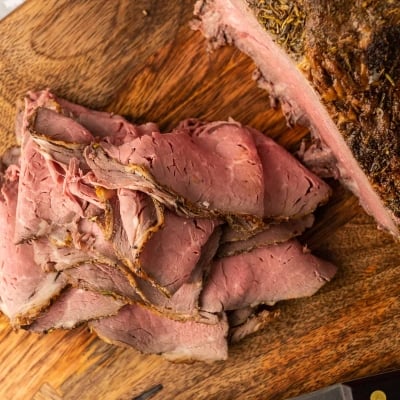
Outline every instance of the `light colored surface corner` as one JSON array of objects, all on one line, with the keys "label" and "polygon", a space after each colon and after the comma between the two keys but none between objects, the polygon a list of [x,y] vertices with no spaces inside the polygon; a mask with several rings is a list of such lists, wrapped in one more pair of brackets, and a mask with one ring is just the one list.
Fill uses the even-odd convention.
[{"label": "light colored surface corner", "polygon": [[22,4],[24,0],[0,0],[0,20],[4,18],[7,15],[21,4]]}]

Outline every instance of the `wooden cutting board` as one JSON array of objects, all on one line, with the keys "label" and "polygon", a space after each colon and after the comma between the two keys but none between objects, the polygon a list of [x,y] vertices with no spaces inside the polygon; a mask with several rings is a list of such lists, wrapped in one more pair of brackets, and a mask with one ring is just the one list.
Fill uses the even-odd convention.
[{"label": "wooden cutting board", "polygon": [[[59,331],[44,336],[11,331],[4,316],[0,318],[0,399],[130,399],[160,382],[164,388],[153,399],[283,399],[339,381],[400,366],[399,313],[400,247],[387,235],[376,230],[373,222],[362,211],[353,197],[337,184],[333,183],[335,194],[330,203],[319,211],[317,226],[302,239],[318,254],[336,263],[340,268],[337,277],[312,298],[286,302],[278,305],[279,313],[264,330],[231,347],[229,361],[207,365],[200,363],[174,365],[157,356],[144,356],[131,349],[125,349],[105,344],[84,328],[68,332]],[[291,151],[295,151],[306,131],[299,127],[288,128],[279,111],[270,109],[267,94],[256,87],[250,76],[254,68],[250,60],[232,48],[226,48],[212,54],[207,53],[203,38],[188,27],[193,5],[193,1],[121,0],[61,0],[45,1],[31,0],[0,23],[0,151],[12,144],[16,99],[31,89],[49,87],[61,96],[94,108],[111,110],[128,116],[137,122],[156,121],[166,130],[185,117],[216,119],[233,118],[253,126],[274,137]]]}]

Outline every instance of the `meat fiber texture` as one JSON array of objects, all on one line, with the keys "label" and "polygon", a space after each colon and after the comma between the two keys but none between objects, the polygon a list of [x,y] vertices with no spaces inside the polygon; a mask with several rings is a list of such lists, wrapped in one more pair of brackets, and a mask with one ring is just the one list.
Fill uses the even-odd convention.
[{"label": "meat fiber texture", "polygon": [[327,201],[331,191],[328,185],[267,136],[235,121],[206,122],[192,119],[180,122],[172,132],[161,133],[155,124],[134,125],[118,115],[87,109],[45,91],[30,92],[19,105],[15,134],[20,146],[8,150],[0,162],[0,215],[2,220],[0,236],[0,309],[14,326],[41,333],[57,329],[71,329],[85,323],[107,342],[132,346],[144,353],[162,354],[171,361],[199,360],[208,362],[227,359],[229,341],[236,341],[266,325],[273,314],[264,308],[282,300],[313,295],[334,276],[336,269],[331,263],[318,259],[294,238],[312,225],[316,208]]},{"label": "meat fiber texture", "polygon": [[360,0],[257,1],[253,0],[199,0],[195,4],[193,28],[201,31],[208,40],[211,50],[226,44],[233,44],[254,60],[257,67],[256,78],[260,86],[268,90],[273,104],[280,103],[290,123],[297,122],[309,128],[315,141],[308,151],[302,152],[305,162],[323,177],[328,174],[337,178],[358,197],[366,212],[373,216],[379,226],[398,238],[400,217],[399,175],[400,167],[399,113],[400,93],[399,53],[396,49],[400,32],[400,8],[397,1],[389,2],[381,0],[366,3]]}]

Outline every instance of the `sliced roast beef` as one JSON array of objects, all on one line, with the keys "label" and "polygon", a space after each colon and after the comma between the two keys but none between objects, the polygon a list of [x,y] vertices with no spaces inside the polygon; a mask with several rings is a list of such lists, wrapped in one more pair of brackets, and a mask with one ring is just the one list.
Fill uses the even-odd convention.
[{"label": "sliced roast beef", "polygon": [[67,167],[59,174],[57,166],[57,162],[52,162],[48,164],[50,173],[63,183],[64,195],[73,199],[81,204],[86,218],[92,218],[101,215],[102,210],[106,211],[108,204],[108,200],[116,195],[116,191],[107,190],[99,186],[93,185],[92,180],[87,176],[91,173],[84,173],[80,167],[80,162],[75,158],[71,158]]},{"label": "sliced roast beef", "polygon": [[199,312],[198,300],[202,288],[203,276],[206,273],[212,258],[216,251],[218,245],[220,233],[216,230],[206,245],[202,248],[202,256],[198,263],[189,280],[185,283],[176,291],[172,297],[168,298],[148,281],[138,277],[132,280],[132,276],[123,269],[111,265],[92,262],[83,263],[64,271],[69,283],[76,287],[82,288],[103,294],[107,294],[121,298],[128,302],[136,301],[143,304],[175,320],[194,320],[201,321],[205,323],[218,323],[218,317],[213,314]]},{"label": "sliced roast beef", "polygon": [[218,312],[226,310],[234,310],[263,303],[271,305],[278,301],[308,296],[312,295],[334,276],[337,268],[330,263],[319,259],[304,249],[300,243],[293,239],[283,243],[255,249],[249,252],[219,259],[214,262],[211,268],[211,272],[205,285],[200,300],[201,309],[210,312]]},{"label": "sliced roast beef", "polygon": [[201,255],[196,265],[188,279],[179,288],[170,298],[158,290],[148,281],[138,278],[136,282],[142,296],[148,306],[176,320],[185,320],[190,319],[195,320],[199,320],[205,323],[216,323],[218,319],[217,315],[206,313],[202,313],[199,307],[199,297],[203,287],[204,278],[209,272],[211,262],[217,250],[221,234],[221,230],[217,227],[210,236],[205,244],[201,248]]},{"label": "sliced roast beef", "polygon": [[310,214],[302,218],[269,225],[266,229],[250,237],[240,240],[239,233],[230,229],[226,230],[222,239],[223,241],[218,250],[218,255],[221,257],[237,254],[243,252],[249,251],[255,248],[262,247],[278,243],[284,242],[303,233],[307,228],[311,227],[314,221],[314,216]]},{"label": "sliced roast beef", "polygon": [[111,143],[117,145],[130,141],[137,137],[154,132],[159,132],[159,128],[156,124],[151,122],[141,125],[134,125],[130,123],[124,118],[122,116],[107,112],[92,110],[82,106],[70,102],[64,99],[53,95],[56,101],[60,106],[65,115],[75,120],[91,132],[94,136],[102,138]]},{"label": "sliced roast beef", "polygon": [[[164,208],[156,201],[151,200],[146,194],[126,189],[116,191],[120,194],[112,201],[111,206],[113,218],[111,241],[116,258],[125,265],[134,280],[138,277],[149,282],[149,284],[166,294],[168,294],[167,290],[161,285],[140,265],[139,258],[141,253],[151,238],[164,224]],[[120,193],[124,193],[123,197]]]},{"label": "sliced roast beef", "polygon": [[145,244],[151,237],[155,233],[165,224],[165,220],[164,211],[160,205],[149,196],[142,192],[126,189],[119,189],[117,194],[118,196],[119,219],[127,239],[119,238],[115,238],[118,240],[127,240],[130,249],[134,254],[133,258],[140,254]]},{"label": "sliced roast beef", "polygon": [[[196,217],[213,217],[221,215],[228,219],[239,220],[245,226],[251,224],[252,220],[260,220],[263,216],[263,195],[264,189],[262,168],[252,136],[249,130],[236,123],[221,125],[216,129],[197,136],[191,136],[185,131],[176,131],[166,134],[154,133],[137,138],[120,146],[114,146],[104,142],[99,145],[88,147],[85,151],[86,160],[101,185],[108,188],[127,188],[144,191],[168,206],[185,215]],[[253,197],[247,194],[254,193]]]},{"label": "sliced roast beef", "polygon": [[211,260],[215,254],[219,243],[220,231],[216,229],[201,250],[201,257],[190,277],[172,296],[168,297],[146,280],[139,277],[134,277],[121,266],[90,262],[82,263],[64,271],[69,283],[73,286],[101,293],[120,297],[129,302],[139,302],[175,320],[185,320],[189,319],[202,321],[206,323],[218,323],[218,317],[208,313],[199,313],[198,299],[202,288],[203,275],[207,273]]},{"label": "sliced roast beef", "polygon": [[119,262],[118,256],[115,252],[114,244],[111,239],[110,234],[114,227],[112,215],[107,218],[103,222],[104,214],[99,217],[95,216],[91,218],[81,218],[71,224],[67,230],[60,230],[59,238],[56,235],[59,231],[53,232],[52,237],[43,237],[32,242],[36,262],[41,266],[43,270],[54,270],[61,271],[86,262],[97,262],[109,265],[114,265]]},{"label": "sliced roast beef", "polygon": [[31,129],[52,137],[56,141],[62,140],[67,141],[73,140],[83,144],[89,143],[93,138],[91,134],[83,128],[82,129],[75,123],[71,125],[69,119],[58,119],[60,114],[52,110],[39,106],[46,105],[54,108],[54,102],[50,102],[46,96],[41,95],[36,98],[27,96],[25,100],[25,107],[23,112],[22,123],[19,127],[22,131],[17,134],[21,141],[21,170],[19,184],[19,199],[17,207],[16,243],[49,234],[58,226],[65,226],[72,223],[77,216],[82,216],[84,206],[72,196],[66,196],[64,192],[64,183],[63,178],[68,168],[70,156],[62,155],[63,165],[54,165],[53,160],[46,158],[42,155],[39,147],[33,140],[30,133]]},{"label": "sliced roast beef", "polygon": [[86,218],[82,218],[72,227],[71,231],[66,232],[66,237],[58,240],[46,238],[41,238],[31,242],[34,248],[35,260],[44,270],[54,270],[61,271],[73,267],[78,264],[93,261],[112,265],[118,263],[118,258],[114,251],[113,243],[106,238],[106,233],[97,222]]},{"label": "sliced roast beef", "polygon": [[28,132],[42,151],[45,158],[61,163],[61,167],[65,170],[72,158],[77,159],[80,167],[86,169],[86,163],[82,156],[82,150],[84,146],[89,144],[94,141],[94,136],[83,126],[62,114],[62,108],[53,95],[47,91],[30,93],[25,98],[25,106],[23,118],[23,129]]},{"label": "sliced roast beef", "polygon": [[48,238],[42,238],[32,241],[33,253],[35,261],[42,269],[44,271],[63,271],[77,266],[83,263],[94,262],[114,266],[117,261],[114,255],[111,259],[103,255],[73,247],[72,238],[70,243],[64,242],[59,243],[48,240]]},{"label": "sliced roast beef", "polygon": [[28,128],[36,132],[44,135],[50,138],[54,141],[59,141],[69,143],[86,144],[90,144],[94,138],[92,134],[80,124],[58,112],[44,107],[39,107],[32,116],[33,121],[30,121]]},{"label": "sliced roast beef", "polygon": [[50,234],[58,226],[65,226],[73,222],[76,216],[80,216],[83,212],[79,203],[70,198],[63,195],[63,187],[62,182],[54,181],[50,174],[46,161],[40,153],[36,145],[28,135],[23,138],[21,161],[21,169],[18,190],[18,196],[19,200],[17,206],[16,219],[15,240],[17,243],[41,236]]},{"label": "sliced roast beef", "polygon": [[79,264],[64,271],[69,283],[74,287],[81,288],[103,294],[106,294],[121,298],[128,302],[135,301],[141,301],[142,297],[136,288],[137,284],[133,277],[127,272],[123,265],[113,265],[105,264],[91,260],[92,261]]},{"label": "sliced roast beef", "polygon": [[140,305],[127,305],[121,309],[117,315],[89,323],[91,328],[104,340],[110,343],[132,346],[141,352],[161,354],[168,359],[176,361],[191,360],[214,361],[227,359],[227,343],[228,325],[224,317],[218,324],[205,324],[193,321],[175,321],[155,313]]},{"label": "sliced roast beef", "polygon": [[206,243],[216,227],[221,221],[209,219],[191,219],[178,216],[166,210],[164,223],[162,227],[151,237],[141,253],[138,260],[141,269],[154,279],[157,283],[165,288],[171,294],[175,293],[184,283],[188,281],[202,254],[202,248]]},{"label": "sliced roast beef", "polygon": [[[161,134],[153,123],[135,127],[121,117],[86,109],[44,91],[29,94],[17,118],[17,136],[21,144],[21,163],[13,151],[0,163],[1,173],[0,213],[5,222],[0,233],[0,308],[15,326],[22,325],[33,332],[46,332],[57,328],[69,329],[87,322],[101,337],[110,342],[130,345],[145,353],[160,353],[172,360],[193,360],[213,361],[227,358],[228,323],[225,311],[230,313],[230,339],[235,341],[265,325],[270,318],[267,312],[259,314],[258,304],[311,295],[333,276],[335,268],[311,255],[295,240],[286,241],[300,233],[313,222],[313,210],[326,200],[330,189],[269,138],[232,120],[207,123],[195,120],[183,121],[173,132]],[[220,242],[223,221],[229,224],[219,256],[241,252],[229,257],[215,258]],[[14,235],[22,243],[15,246]]]},{"label": "sliced roast beef", "polygon": [[71,288],[67,288],[48,309],[35,319],[33,323],[27,327],[30,331],[37,332],[46,332],[55,329],[70,329],[78,325],[93,319],[97,319],[103,317],[108,317],[117,314],[118,310],[126,304],[122,300],[106,295],[81,289]]},{"label": "sliced roast beef", "polygon": [[264,197],[264,215],[275,219],[286,220],[290,218],[298,218],[310,214],[320,205],[324,203],[328,200],[331,191],[328,185],[314,174],[308,170],[285,149],[270,138],[253,129],[251,129],[258,153],[262,162],[265,186]]},{"label": "sliced roast beef", "polygon": [[[326,202],[330,195],[330,189],[327,184],[307,169],[285,149],[269,137],[252,128],[247,128],[251,132],[262,165],[264,181],[264,218],[283,220],[290,218],[297,218],[310,214],[320,205]],[[207,123],[192,119],[181,122],[177,129],[187,130],[192,137],[201,137],[214,131],[237,124],[234,120]]]},{"label": "sliced roast beef", "polygon": [[[154,132],[160,132],[158,127],[155,123],[150,122],[140,125],[134,125],[130,123],[122,116],[107,112],[94,110],[88,108],[71,102],[52,93],[48,89],[40,91],[34,92],[29,92],[27,96],[34,105],[32,108],[37,108],[42,107],[53,110],[60,114],[62,114],[70,119],[74,120],[94,136],[98,138],[103,138],[112,143],[117,145],[133,139],[133,138]],[[22,121],[21,117],[23,113],[18,113],[18,118],[17,125],[21,125]],[[69,142],[82,143],[80,140],[75,139]],[[20,109],[25,108],[21,104]],[[66,141],[64,136],[63,141]]]},{"label": "sliced roast beef", "polygon": [[28,244],[14,244],[14,230],[18,190],[17,192],[19,168],[12,164],[6,171],[5,175],[1,174],[0,215],[0,310],[10,319],[11,325],[16,326],[28,323],[37,316],[39,312],[47,306],[53,298],[57,296],[65,285],[63,278],[57,273],[44,273],[34,260],[32,246]]},{"label": "sliced roast beef", "polygon": [[[278,98],[290,121],[299,122],[310,128],[313,135],[319,138],[323,147],[328,147],[336,159],[340,179],[359,199],[366,212],[374,216],[378,225],[399,237],[398,221],[400,216],[399,175],[400,168],[398,131],[399,127],[399,83],[397,42],[400,31],[400,10],[395,1],[391,3],[380,1],[365,4],[359,1],[296,1],[290,6],[275,7],[274,3],[239,0],[201,0],[196,3],[195,14],[198,19],[193,23],[193,27],[202,31],[213,48],[226,43],[233,44],[252,58],[259,69],[259,83],[269,91],[271,98]],[[260,22],[255,17],[251,8],[255,10]]]}]

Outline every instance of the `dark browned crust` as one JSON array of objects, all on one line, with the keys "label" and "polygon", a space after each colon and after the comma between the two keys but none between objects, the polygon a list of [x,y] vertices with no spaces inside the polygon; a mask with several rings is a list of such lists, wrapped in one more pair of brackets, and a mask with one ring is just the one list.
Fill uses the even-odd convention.
[{"label": "dark browned crust", "polygon": [[301,59],[304,52],[305,18],[304,9],[302,0],[293,1],[291,0],[246,0],[249,6],[254,10],[258,20],[264,27],[268,31],[272,34],[273,39],[297,60]]},{"label": "dark browned crust", "polygon": [[[398,49],[400,36],[400,6],[398,1],[344,0],[296,0],[298,7],[305,16],[304,35],[304,55],[301,65],[308,78],[321,97],[330,114],[341,132],[357,161],[386,206],[396,217],[400,218],[400,77],[400,53]],[[260,14],[260,8],[265,7],[265,1],[259,1],[254,3]]]}]

